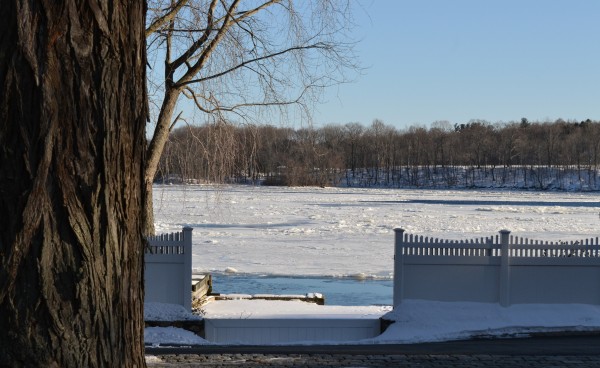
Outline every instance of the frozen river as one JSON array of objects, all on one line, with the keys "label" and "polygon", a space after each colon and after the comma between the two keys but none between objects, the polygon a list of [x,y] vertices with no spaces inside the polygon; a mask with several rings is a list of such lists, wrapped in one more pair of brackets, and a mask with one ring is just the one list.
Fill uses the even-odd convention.
[{"label": "frozen river", "polygon": [[182,226],[193,226],[193,267],[196,272],[234,273],[261,275],[351,277],[390,279],[392,275],[394,228],[400,227],[411,233],[442,238],[461,239],[493,235],[502,229],[509,229],[513,235],[543,240],[573,240],[598,236],[600,227],[598,193],[498,191],[369,189],[341,188],[306,188],[231,186],[155,186],[154,191],[156,229],[158,233],[180,230]]}]

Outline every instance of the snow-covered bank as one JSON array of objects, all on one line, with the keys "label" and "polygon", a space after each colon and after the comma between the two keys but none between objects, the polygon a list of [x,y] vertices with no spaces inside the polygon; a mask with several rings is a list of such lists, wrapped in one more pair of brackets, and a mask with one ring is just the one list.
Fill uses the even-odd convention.
[{"label": "snow-covered bank", "polygon": [[492,166],[404,166],[391,168],[388,172],[385,168],[358,169],[354,171],[341,172],[338,186],[368,188],[443,189],[447,190],[468,189],[546,190],[567,191],[600,191],[600,172],[595,166],[545,166],[534,165]]},{"label": "snow-covered bank", "polygon": [[[356,341],[345,341],[344,344],[404,344],[465,339],[476,337],[521,337],[530,333],[594,331],[600,333],[600,306],[573,304],[545,305],[539,304],[525,304],[506,307],[489,303],[440,302],[413,300],[407,300],[396,310],[389,312],[390,307],[380,307],[320,306],[306,302],[239,300],[217,302],[207,305],[205,309],[207,318],[276,318],[382,318],[395,321],[383,334],[375,338]],[[211,343],[185,330],[172,327],[151,327],[145,329],[145,343],[154,346],[174,344],[179,345],[199,345]],[[168,315],[174,315],[163,305],[160,309]],[[311,342],[302,341],[298,343],[306,344]],[[341,342],[328,342],[333,345]]]},{"label": "snow-covered bank", "polygon": [[442,302],[415,300],[407,300],[383,318],[396,321],[384,333],[371,342],[376,343],[411,343],[466,339],[477,337],[496,337],[509,336],[514,337],[536,332],[585,331],[600,331],[600,306],[576,304],[522,304],[503,307],[498,304],[490,303],[455,302]]}]

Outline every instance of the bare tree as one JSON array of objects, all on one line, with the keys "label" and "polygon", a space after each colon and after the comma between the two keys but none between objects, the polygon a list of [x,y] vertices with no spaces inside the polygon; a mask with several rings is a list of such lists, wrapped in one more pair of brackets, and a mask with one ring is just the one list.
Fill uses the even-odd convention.
[{"label": "bare tree", "polygon": [[[401,132],[376,119],[368,128],[356,123],[341,125],[330,124],[318,129],[312,128],[293,129],[284,127],[247,125],[237,126],[222,122],[177,128],[171,134],[161,161],[160,176],[168,178],[168,173],[181,178],[214,181],[248,180],[273,185],[337,185],[344,176],[347,185],[369,186],[378,185],[401,187],[405,185],[433,187],[462,185],[477,186],[487,182],[488,177],[499,185],[518,185],[522,180],[527,187],[544,187],[560,183],[559,188],[564,187],[570,176],[563,173],[579,173],[578,183],[591,188],[597,188],[600,123],[595,121],[541,123],[535,122],[524,124],[516,122],[490,124],[481,120],[453,126],[448,122],[433,122],[431,129],[416,124]],[[556,143],[553,148],[554,165],[547,166],[545,137],[550,133],[556,135]]]},{"label": "bare tree", "polygon": [[346,80],[344,72],[354,68],[350,44],[343,42],[344,29],[349,25],[349,4],[343,1],[323,0],[300,1],[286,0],[154,0],[149,2],[149,8],[146,35],[148,39],[151,71],[149,70],[152,108],[152,137],[148,148],[145,175],[146,190],[149,194],[146,203],[147,233],[153,232],[152,200],[152,184],[167,137],[177,122],[192,110],[205,121],[231,121],[236,120],[256,122],[262,117],[280,113],[283,120],[290,107],[309,115],[312,103],[318,100],[321,89]]},{"label": "bare tree", "polygon": [[82,2],[71,0],[55,1],[51,0],[29,1],[2,0],[0,6],[0,207],[0,367],[144,367],[143,324],[143,164],[147,115],[145,83],[144,3],[139,1]]},{"label": "bare tree", "polygon": [[346,158],[347,162],[346,166],[351,169],[353,179],[355,176],[358,163],[358,146],[361,138],[364,132],[364,127],[355,121],[351,123],[347,123],[344,127],[345,132],[347,137],[346,154]]}]

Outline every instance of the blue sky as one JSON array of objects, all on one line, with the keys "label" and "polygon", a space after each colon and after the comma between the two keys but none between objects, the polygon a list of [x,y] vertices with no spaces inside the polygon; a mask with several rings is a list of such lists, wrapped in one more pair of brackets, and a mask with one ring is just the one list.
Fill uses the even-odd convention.
[{"label": "blue sky", "polygon": [[329,89],[314,115],[315,124],[359,122],[367,126],[376,118],[402,129],[415,124],[428,126],[436,120],[448,120],[451,124],[467,122],[472,119],[482,119],[492,122],[518,120],[522,117],[540,121],[562,119],[569,120],[600,119],[600,0],[504,0],[500,1],[474,0],[354,0],[356,25],[354,36],[359,41],[356,51],[365,70],[353,82]]}]

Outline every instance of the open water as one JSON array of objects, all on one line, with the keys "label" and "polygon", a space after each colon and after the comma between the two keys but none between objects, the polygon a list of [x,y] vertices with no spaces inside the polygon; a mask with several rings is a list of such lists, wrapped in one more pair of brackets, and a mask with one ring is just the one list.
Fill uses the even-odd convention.
[{"label": "open water", "polygon": [[320,293],[324,295],[326,305],[360,306],[365,305],[392,305],[393,291],[393,281],[388,279],[383,280],[375,279],[358,280],[352,278],[280,276],[250,275],[239,275],[213,274],[213,292],[223,294],[295,294]]}]

